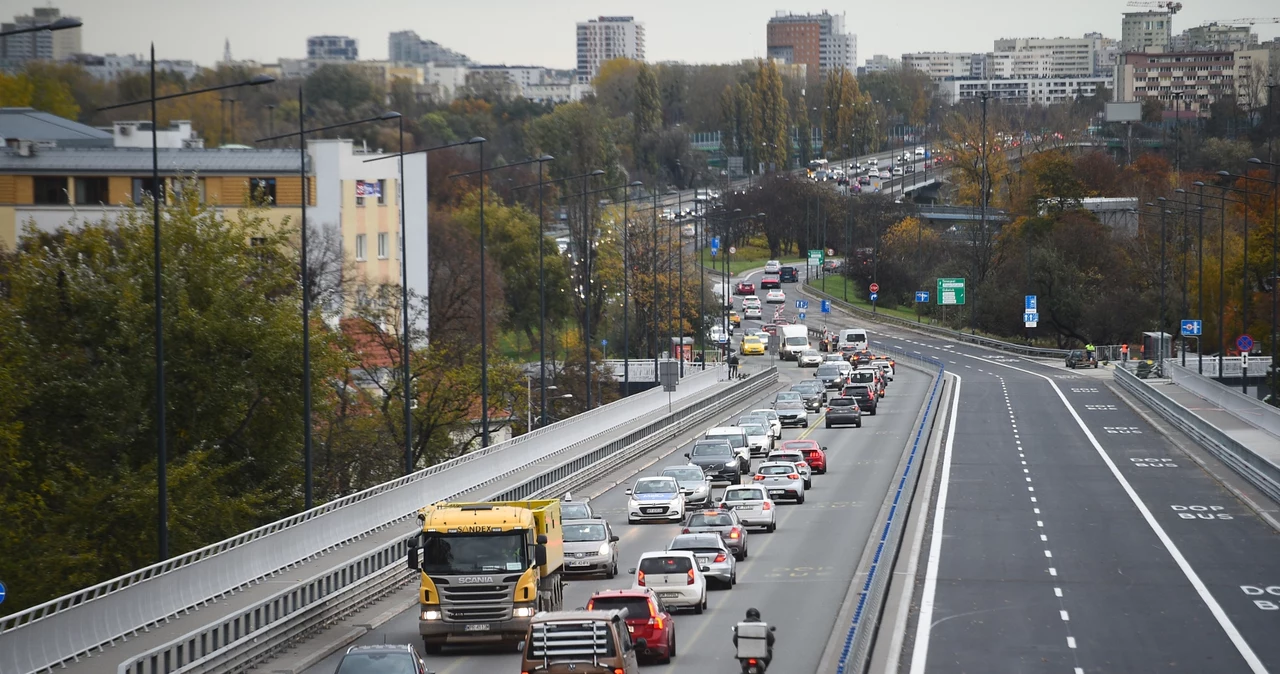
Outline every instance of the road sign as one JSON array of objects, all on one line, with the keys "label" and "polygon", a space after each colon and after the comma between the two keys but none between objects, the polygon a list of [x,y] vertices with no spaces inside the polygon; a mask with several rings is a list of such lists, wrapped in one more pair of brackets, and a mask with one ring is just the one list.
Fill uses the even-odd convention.
[{"label": "road sign", "polygon": [[930,300],[930,295],[929,291],[915,291],[916,299],[915,297],[917,303],[928,303]]},{"label": "road sign", "polygon": [[795,307],[798,309],[803,310],[808,308],[808,301],[803,299],[799,299],[795,301]]},{"label": "road sign", "polygon": [[940,305],[965,305],[965,278],[939,278],[937,281],[937,303]]},{"label": "road sign", "polygon": [[602,346],[607,346],[608,344],[608,340],[606,339],[602,339],[601,342]]},{"label": "road sign", "polygon": [[836,254],[835,253],[834,249],[827,249],[826,254],[828,256],[833,256]]},{"label": "road sign", "polygon": [[1026,295],[1025,299],[1024,312],[1038,312],[1037,303],[1037,296],[1033,295]]},{"label": "road sign", "polygon": [[1038,312],[1024,312],[1023,319],[1025,323],[1034,323],[1038,322]]},{"label": "road sign", "polygon": [[0,582],[0,604],[2,604],[4,600],[7,593],[7,590],[3,582]]},{"label": "road sign", "polygon": [[717,237],[712,237],[710,246],[713,252],[720,248],[720,237],[716,236]]},{"label": "road sign", "polygon": [[824,300],[821,300],[821,313],[831,313],[831,304],[830,300]]},{"label": "road sign", "polygon": [[820,249],[812,249],[808,251],[808,264],[813,265],[821,265],[824,260],[824,251]]},{"label": "road sign", "polygon": [[1237,348],[1242,352],[1249,352],[1254,345],[1254,341],[1251,336],[1244,334],[1237,337],[1236,344]]},{"label": "road sign", "polygon": [[878,298],[878,293],[874,292],[871,292],[869,296],[870,301],[875,302]]},{"label": "road sign", "polygon": [[1181,336],[1202,336],[1202,321],[1197,319],[1184,319],[1181,323]]},{"label": "road sign", "polygon": [[871,283],[869,287],[870,291],[877,294],[880,288],[878,284],[879,283]]},{"label": "road sign", "polygon": [[806,319],[806,313],[804,312],[800,312],[797,314],[798,318],[798,319],[802,321]]},{"label": "road sign", "polygon": [[732,246],[728,249],[729,254],[736,254],[736,247]]}]

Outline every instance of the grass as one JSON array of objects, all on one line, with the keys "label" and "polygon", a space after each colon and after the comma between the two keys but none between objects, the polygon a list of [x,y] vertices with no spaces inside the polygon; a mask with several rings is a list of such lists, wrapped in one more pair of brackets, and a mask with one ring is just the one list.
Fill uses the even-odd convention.
[{"label": "grass", "polygon": [[[860,296],[861,291],[856,282],[841,276],[829,275],[826,279],[824,292],[838,299],[844,300],[846,283],[848,286],[848,303],[870,311],[873,307],[869,301]],[[893,316],[907,320],[917,321],[917,314],[913,308],[889,308],[879,304],[876,308],[877,313]],[[810,280],[808,285],[817,290],[823,290],[823,283],[822,279]],[[919,317],[922,323],[933,323],[928,315]]]},{"label": "grass", "polygon": [[[731,275],[737,275],[749,270],[763,267],[765,262],[772,259],[777,259],[784,265],[803,265],[804,259],[800,257],[788,257],[774,258],[765,243],[763,238],[750,240],[746,245],[737,247],[737,252],[729,257],[729,268]],[[717,256],[712,258],[709,247],[701,251],[699,262],[710,269],[722,270],[724,263],[724,256],[728,250],[721,248]]]}]

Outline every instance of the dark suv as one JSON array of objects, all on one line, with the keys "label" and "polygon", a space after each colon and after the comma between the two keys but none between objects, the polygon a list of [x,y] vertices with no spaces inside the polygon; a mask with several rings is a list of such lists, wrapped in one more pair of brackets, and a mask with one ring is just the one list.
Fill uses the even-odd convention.
[{"label": "dark suv", "polygon": [[877,412],[878,397],[878,392],[874,390],[874,384],[851,384],[844,387],[841,393],[841,397],[856,399],[857,404],[861,411],[874,417]]},{"label": "dark suv", "polygon": [[692,465],[696,465],[701,468],[706,475],[710,476],[715,480],[726,480],[732,483],[738,483],[741,477],[740,460],[733,447],[728,440],[700,440],[695,442],[690,452],[684,455]]},{"label": "dark suv", "polygon": [[829,400],[825,418],[825,425],[827,429],[835,425],[852,424],[858,428],[862,426],[860,409],[856,398],[834,397]]},{"label": "dark suv", "polygon": [[384,672],[402,672],[414,674],[434,674],[426,669],[425,662],[412,645],[402,644],[384,644],[382,645],[354,646],[348,648],[337,668],[336,674],[380,674]]},{"label": "dark suv", "polygon": [[797,268],[790,266],[784,266],[780,268],[779,275],[780,282],[785,283],[798,283],[798,277]]}]

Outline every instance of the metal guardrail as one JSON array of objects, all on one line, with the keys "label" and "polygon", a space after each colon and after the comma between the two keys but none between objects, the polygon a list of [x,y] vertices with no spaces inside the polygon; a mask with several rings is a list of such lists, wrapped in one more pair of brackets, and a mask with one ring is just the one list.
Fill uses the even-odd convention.
[{"label": "metal guardrail", "polygon": [[[356,559],[349,560],[275,594],[224,619],[203,626],[143,655],[131,657],[117,666],[117,674],[178,674],[233,671],[247,666],[314,629],[349,614],[414,580],[404,563],[405,539],[400,538]],[[504,492],[489,495],[485,500],[521,500],[552,487],[571,475],[639,443],[650,446],[673,436],[685,427],[777,381],[777,368],[770,368],[720,390],[701,397],[643,427],[585,454],[541,473]],[[424,494],[417,507],[456,496],[456,491],[443,489],[433,494]]]},{"label": "metal guardrail", "polygon": [[[1253,398],[1234,389],[1214,381],[1176,363],[1166,361],[1166,369],[1174,383],[1190,392],[1215,404],[1231,415],[1274,436],[1280,441],[1280,409]],[[1260,379],[1269,367],[1269,358],[1267,363],[1256,370]],[[1253,365],[1255,359],[1251,358],[1249,371],[1255,371]]]},{"label": "metal guardrail", "polygon": [[992,349],[1006,351],[1029,357],[1052,358],[1064,358],[1069,350],[1038,347],[1001,341],[923,323],[919,323],[893,316],[867,310],[843,301],[810,285],[805,286],[805,291],[818,297],[830,300],[833,304],[848,312],[871,321],[888,324],[933,334],[953,340],[977,345]]},{"label": "metal guardrail", "polygon": [[[867,671],[884,602],[900,546],[905,524],[906,510],[913,498],[920,475],[918,458],[936,417],[936,404],[946,368],[940,360],[908,353],[895,347],[879,350],[893,356],[896,361],[913,363],[937,372],[921,420],[911,444],[906,464],[898,482],[892,501],[881,530],[866,578],[858,595],[856,606],[836,668],[837,674],[861,673]],[[904,517],[898,517],[900,507]]]},{"label": "metal guardrail", "polygon": [[[103,648],[175,616],[188,613],[215,600],[405,519],[423,504],[423,493],[456,493],[478,488],[508,475],[522,467],[577,446],[667,405],[668,395],[655,388],[547,426],[518,437],[328,503],[215,544],[0,619],[0,672],[20,674],[50,670],[59,664]],[[685,378],[675,396],[679,400],[715,385],[721,374],[711,369]]]},{"label": "metal guardrail", "polygon": [[1250,448],[1236,441],[1227,434],[1183,407],[1156,387],[1148,384],[1123,368],[1116,368],[1113,376],[1117,384],[1132,393],[1167,421],[1181,430],[1272,499],[1280,501],[1280,467],[1253,452]]}]

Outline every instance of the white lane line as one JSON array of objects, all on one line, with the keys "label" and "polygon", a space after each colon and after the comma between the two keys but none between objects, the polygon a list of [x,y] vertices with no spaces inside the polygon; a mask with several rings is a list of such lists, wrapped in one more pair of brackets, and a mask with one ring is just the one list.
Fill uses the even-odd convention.
[{"label": "white lane line", "polygon": [[1004,367],[1040,378],[1047,381],[1109,470],[1133,503],[1150,528],[1155,534],[1248,665],[1250,670],[1256,674],[1266,674],[1267,669],[1180,550],[1154,516],[1147,505],[1124,476],[1057,384],[1051,377],[1022,368],[968,354],[960,354],[967,357]]},{"label": "white lane line", "polygon": [[955,383],[945,444],[938,496],[933,518],[934,523],[924,584],[922,592],[916,633],[912,656],[910,674],[925,674],[936,594],[945,520],[945,512],[949,488],[949,482],[962,380],[958,375],[954,375]]},{"label": "white lane line", "polygon": [[[1076,649],[1077,647],[1076,641],[1074,637],[1068,635],[1067,640],[1067,644],[1070,649]],[[1076,671],[1082,671],[1082,668],[1076,668]]]},{"label": "white lane line", "polygon": [[1046,558],[1052,558],[1052,552],[1049,550],[1044,550],[1044,554]]},{"label": "white lane line", "polygon": [[1063,597],[1063,593],[1061,588],[1055,587],[1054,590],[1055,596],[1060,598]]},{"label": "white lane line", "polygon": [[1055,577],[1058,575],[1057,572],[1056,568],[1052,567],[1051,566],[1048,570],[1050,574],[1050,575]]},{"label": "white lane line", "polygon": [[1065,610],[1060,610],[1060,616],[1063,621],[1069,621],[1069,615],[1067,611]]}]

